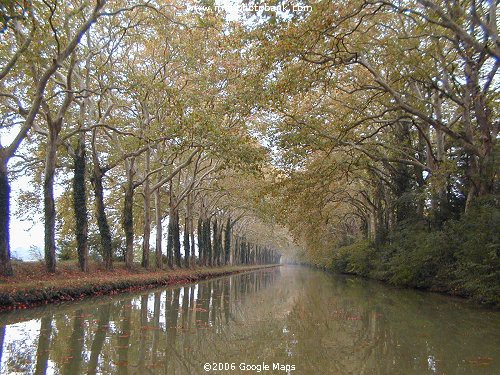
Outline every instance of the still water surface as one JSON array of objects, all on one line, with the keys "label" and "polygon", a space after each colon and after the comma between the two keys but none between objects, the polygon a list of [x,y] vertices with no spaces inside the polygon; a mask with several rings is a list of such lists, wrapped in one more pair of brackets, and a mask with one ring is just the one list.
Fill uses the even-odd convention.
[{"label": "still water surface", "polygon": [[[175,288],[165,288],[139,293],[97,298],[0,315],[0,374],[206,374],[204,364],[208,362],[216,374],[256,374],[256,371],[243,371],[242,362],[265,374],[500,374],[500,313],[472,307],[463,301],[437,295],[408,290],[400,290],[357,278],[334,275],[306,268],[286,266],[207,281]],[[234,371],[218,370],[219,366],[234,367]]]}]

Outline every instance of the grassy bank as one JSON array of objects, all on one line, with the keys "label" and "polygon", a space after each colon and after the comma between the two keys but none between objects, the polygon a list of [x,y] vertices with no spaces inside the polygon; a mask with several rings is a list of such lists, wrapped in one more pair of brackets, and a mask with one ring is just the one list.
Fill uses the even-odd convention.
[{"label": "grassy bank", "polygon": [[165,285],[170,285],[188,283],[209,278],[224,276],[264,268],[273,267],[277,265],[234,266],[212,267],[198,267],[187,269],[148,271],[142,268],[130,270],[126,269],[123,264],[115,264],[115,268],[112,272],[104,270],[99,264],[92,264],[88,273],[80,272],[75,262],[60,262],[56,274],[46,273],[44,264],[39,262],[21,262],[15,264],[15,278],[0,278],[0,310],[23,309],[49,303],[76,300],[91,296],[110,294],[126,291],[145,289]]},{"label": "grassy bank", "polygon": [[391,234],[383,243],[375,244],[368,241],[360,241],[334,250],[332,257],[318,265],[341,273],[354,274],[387,282],[393,285],[427,290],[465,297],[480,303],[500,308],[500,212],[496,207],[484,206],[475,208],[457,220],[449,220],[440,229],[431,229],[424,223],[410,223],[403,225]]}]

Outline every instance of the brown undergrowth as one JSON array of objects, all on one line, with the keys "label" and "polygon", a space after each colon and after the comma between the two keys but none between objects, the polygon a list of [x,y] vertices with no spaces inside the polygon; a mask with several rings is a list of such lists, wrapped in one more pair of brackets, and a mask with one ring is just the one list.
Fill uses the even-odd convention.
[{"label": "brown undergrowth", "polygon": [[0,311],[4,310],[23,309],[55,302],[77,300],[90,296],[115,294],[120,292],[145,289],[163,285],[171,285],[188,283],[209,278],[224,276],[264,268],[273,267],[277,265],[233,266],[211,267],[195,267],[186,269],[146,270],[139,267],[129,270],[125,268],[124,264],[116,263],[113,271],[108,271],[98,264],[91,264],[89,272],[85,273],[79,271],[76,262],[59,262],[57,273],[51,274],[46,271],[43,262],[16,262],[14,271],[16,276],[10,278],[0,277]]}]

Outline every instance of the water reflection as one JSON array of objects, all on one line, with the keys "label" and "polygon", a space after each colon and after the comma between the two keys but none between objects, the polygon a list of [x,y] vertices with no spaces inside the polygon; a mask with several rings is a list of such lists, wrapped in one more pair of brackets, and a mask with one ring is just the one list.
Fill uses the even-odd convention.
[{"label": "water reflection", "polygon": [[[250,373],[238,370],[239,363],[293,365],[297,374],[500,374],[499,354],[500,322],[498,313],[469,306],[463,302],[445,297],[410,291],[391,289],[376,283],[295,267],[286,267],[233,276],[181,287],[156,290],[147,293],[101,298],[0,315],[0,369],[2,374],[22,373],[39,374],[204,374],[203,364],[207,362],[236,363],[237,369],[233,373]],[[268,371],[268,373],[286,373],[286,371]]]}]

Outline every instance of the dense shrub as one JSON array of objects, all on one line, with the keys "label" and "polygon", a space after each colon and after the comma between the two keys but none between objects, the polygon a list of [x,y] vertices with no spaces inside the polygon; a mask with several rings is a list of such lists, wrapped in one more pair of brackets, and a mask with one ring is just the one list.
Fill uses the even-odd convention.
[{"label": "dense shrub", "polygon": [[492,201],[487,201],[474,207],[458,221],[449,221],[445,227],[447,239],[455,251],[454,253],[456,260],[453,276],[454,280],[453,286],[468,295],[500,305],[500,211]]},{"label": "dense shrub", "polygon": [[439,229],[432,230],[424,225],[415,224],[403,226],[389,236],[385,242],[377,246],[367,241],[361,241],[334,250],[331,268],[341,272],[360,275],[387,281],[394,285],[430,289],[470,297],[479,301],[500,307],[500,242],[498,233],[500,233],[500,211],[493,200],[480,202],[457,220],[449,220]]},{"label": "dense shrub", "polygon": [[442,232],[412,231],[406,228],[395,240],[381,248],[382,252],[388,253],[393,256],[388,257],[387,278],[393,284],[423,288],[427,288],[431,287],[443,267],[447,267],[450,263],[450,259],[449,250]]},{"label": "dense shrub", "polygon": [[375,250],[372,244],[369,241],[363,240],[350,245],[339,248],[334,255],[332,264],[335,269],[343,273],[358,274],[356,275],[368,276],[368,274],[372,268],[371,265],[372,258],[375,254]]}]

